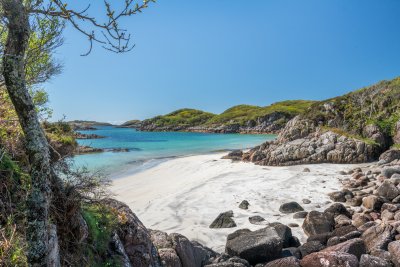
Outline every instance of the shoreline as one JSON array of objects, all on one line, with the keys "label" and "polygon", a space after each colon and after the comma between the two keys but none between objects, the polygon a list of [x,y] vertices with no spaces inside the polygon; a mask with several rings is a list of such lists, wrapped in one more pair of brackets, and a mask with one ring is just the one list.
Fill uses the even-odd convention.
[{"label": "shoreline", "polygon": [[[197,241],[219,252],[224,250],[227,235],[238,229],[246,228],[254,230],[266,227],[262,225],[249,224],[248,217],[257,215],[262,216],[267,222],[296,223],[299,227],[292,228],[292,232],[304,243],[305,235],[301,226],[303,219],[292,219],[293,214],[283,214],[279,212],[279,206],[285,202],[296,201],[307,211],[316,210],[322,211],[332,203],[327,194],[341,189],[340,178],[349,178],[338,173],[345,169],[351,169],[363,164],[315,164],[280,167],[266,167],[243,162],[234,162],[220,158],[226,154],[218,153],[187,156],[167,160],[140,172],[126,175],[112,181],[111,191],[119,201],[125,202],[149,229],[160,230],[170,233],[177,232]],[[238,227],[221,229],[210,229],[209,226],[219,214],[230,210],[234,211],[234,219]],[[250,201],[250,206],[248,210],[243,210],[237,207],[242,200]],[[311,199],[311,204],[303,204],[302,199]],[[311,172],[303,172],[303,168],[309,168]]]}]

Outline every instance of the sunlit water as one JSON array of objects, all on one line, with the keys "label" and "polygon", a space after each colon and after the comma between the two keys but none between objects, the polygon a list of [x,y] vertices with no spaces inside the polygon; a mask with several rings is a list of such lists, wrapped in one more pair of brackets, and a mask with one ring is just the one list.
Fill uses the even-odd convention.
[{"label": "sunlit water", "polygon": [[109,149],[120,148],[129,149],[129,152],[107,152],[92,154],[80,155],[75,157],[75,162],[77,166],[84,166],[93,171],[100,171],[109,176],[115,178],[148,168],[166,160],[177,157],[215,152],[223,150],[244,149],[258,145],[268,140],[274,139],[275,135],[256,135],[195,133],[177,132],[143,132],[132,129],[104,126],[97,129],[98,130],[80,131],[83,133],[105,136],[106,138],[100,139],[78,140],[80,145],[91,146],[97,148]]}]

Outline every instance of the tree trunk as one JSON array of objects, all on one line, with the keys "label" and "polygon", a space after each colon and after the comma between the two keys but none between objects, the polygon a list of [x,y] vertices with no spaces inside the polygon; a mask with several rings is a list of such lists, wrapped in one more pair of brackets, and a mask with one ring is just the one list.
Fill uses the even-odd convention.
[{"label": "tree trunk", "polygon": [[49,219],[49,206],[51,194],[50,184],[51,172],[49,146],[42,128],[39,121],[35,107],[26,85],[25,76],[24,61],[30,33],[29,16],[23,4],[23,0],[1,0],[2,7],[8,24],[8,35],[3,57],[3,74],[5,81],[7,90],[17,113],[26,139],[26,151],[29,157],[30,165],[31,182],[32,186],[27,203],[28,210],[27,214],[28,224],[27,233],[28,247],[28,259],[31,266],[49,266],[55,263],[49,263],[48,255],[52,249],[49,244],[49,232],[50,228]]}]

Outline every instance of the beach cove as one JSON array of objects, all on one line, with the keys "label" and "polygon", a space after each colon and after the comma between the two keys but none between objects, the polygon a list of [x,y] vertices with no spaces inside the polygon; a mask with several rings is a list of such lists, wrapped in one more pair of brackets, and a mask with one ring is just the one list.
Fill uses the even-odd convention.
[{"label": "beach cove", "polygon": [[[293,214],[284,214],[279,212],[280,205],[287,202],[296,201],[307,211],[315,210],[322,211],[332,204],[327,194],[341,189],[340,179],[344,177],[338,173],[345,169],[353,169],[356,165],[322,164],[282,167],[272,167],[258,166],[251,163],[235,162],[225,159],[220,159],[227,153],[219,153],[184,157],[169,160],[147,170],[114,180],[111,189],[117,199],[126,203],[149,229],[161,230],[170,233],[180,233],[192,240],[196,240],[220,253],[224,251],[227,235],[238,229],[247,228],[251,230],[262,229],[267,223],[278,222],[285,224],[295,223],[301,226],[292,228],[293,235],[299,237],[302,243],[306,241],[306,237],[301,227],[303,219],[293,219]],[[211,229],[208,227],[219,214],[229,210],[233,211],[237,228]],[[250,223],[248,218],[258,215],[266,220],[264,225],[255,225]],[[250,203],[248,211],[238,207],[242,200],[246,200]],[[311,200],[311,204],[303,204],[303,199]],[[304,168],[309,168],[310,172],[304,172]]]}]

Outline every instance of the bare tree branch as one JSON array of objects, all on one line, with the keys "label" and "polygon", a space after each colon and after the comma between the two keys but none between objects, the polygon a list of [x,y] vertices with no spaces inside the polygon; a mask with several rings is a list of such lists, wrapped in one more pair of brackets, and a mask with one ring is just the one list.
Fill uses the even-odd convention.
[{"label": "bare tree branch", "polygon": [[118,22],[124,17],[128,17],[142,12],[143,9],[147,8],[150,2],[155,2],[155,0],[144,0],[140,5],[134,0],[125,0],[121,3],[122,7],[118,12],[112,5],[110,1],[104,0],[104,6],[107,18],[104,22],[99,22],[97,18],[88,13],[91,7],[90,5],[80,11],[69,8],[67,2],[60,0],[52,0],[45,6],[42,1],[38,0],[29,8],[29,12],[34,14],[61,18],[68,22],[77,30],[87,38],[89,42],[89,50],[82,55],[85,56],[91,53],[94,43],[98,43],[105,49],[117,53],[129,52],[135,46],[130,44],[131,36],[126,30],[120,27]]}]

